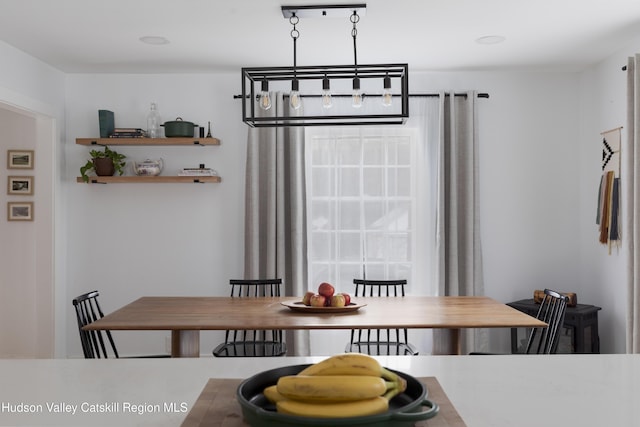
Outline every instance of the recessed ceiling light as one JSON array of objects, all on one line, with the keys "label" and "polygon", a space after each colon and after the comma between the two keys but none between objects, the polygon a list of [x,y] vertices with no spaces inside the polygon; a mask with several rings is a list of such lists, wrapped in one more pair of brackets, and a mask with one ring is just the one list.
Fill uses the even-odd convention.
[{"label": "recessed ceiling light", "polygon": [[475,40],[477,44],[483,44],[487,45],[494,44],[498,44],[503,42],[507,39],[503,36],[495,35],[489,35],[491,36],[486,36],[480,37]]},{"label": "recessed ceiling light", "polygon": [[139,38],[140,41],[147,44],[156,45],[161,45],[170,44],[169,40],[164,37],[160,36],[144,36]]}]

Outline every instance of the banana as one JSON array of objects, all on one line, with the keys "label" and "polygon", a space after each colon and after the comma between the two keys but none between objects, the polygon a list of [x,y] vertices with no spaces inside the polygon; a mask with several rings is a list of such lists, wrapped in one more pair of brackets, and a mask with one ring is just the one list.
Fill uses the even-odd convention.
[{"label": "banana", "polygon": [[286,400],[286,397],[280,394],[277,390],[277,385],[274,384],[265,388],[263,391],[263,393],[266,399],[275,404],[276,403],[283,400]]},{"label": "banana", "polygon": [[287,400],[276,402],[277,411],[284,414],[308,417],[323,418],[338,418],[364,416],[373,415],[386,412],[388,409],[388,399],[381,396],[371,398],[353,401],[326,403],[312,403],[305,401]]},{"label": "banana", "polygon": [[278,413],[308,417],[325,418],[341,418],[372,415],[388,411],[389,400],[406,390],[407,384],[404,378],[381,366],[377,360],[368,355],[360,353],[346,353],[333,356],[306,368],[296,375],[279,377],[277,384],[264,388],[264,394],[267,399],[275,403]]},{"label": "banana", "polygon": [[277,393],[289,399],[311,402],[331,402],[350,401],[368,399],[385,394],[388,390],[396,390],[396,383],[386,381],[382,378],[377,376],[360,376],[334,375],[320,376],[291,375],[278,378]]},{"label": "banana", "polygon": [[301,371],[298,375],[355,375],[378,376],[382,376],[382,368],[377,360],[368,355],[360,353],[345,353],[332,356],[308,367]]},{"label": "banana", "polygon": [[381,366],[379,362],[371,356],[360,353],[346,353],[333,356],[310,366],[301,371],[298,375],[320,376],[333,375],[376,376],[381,377],[395,384],[395,388],[401,393],[406,389],[406,380],[398,375]]}]

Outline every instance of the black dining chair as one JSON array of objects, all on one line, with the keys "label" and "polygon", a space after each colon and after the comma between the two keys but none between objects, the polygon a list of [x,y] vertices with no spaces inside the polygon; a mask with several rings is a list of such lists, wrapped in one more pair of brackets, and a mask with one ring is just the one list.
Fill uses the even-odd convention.
[{"label": "black dining chair", "polygon": [[[524,352],[524,354],[553,354],[557,353],[561,329],[563,325],[569,297],[551,289],[544,289],[544,297],[541,302],[536,317],[537,319],[547,323],[548,327],[533,328],[531,329]],[[490,355],[496,353],[472,352],[471,355]]]},{"label": "black dining chair", "polygon": [[527,354],[555,354],[558,348],[560,333],[564,320],[569,299],[566,295],[563,295],[556,291],[544,289],[544,297],[540,305],[536,318],[548,324],[547,328],[533,328],[529,336],[525,352]]},{"label": "black dining chair", "polygon": [[[84,356],[86,359],[105,358],[120,358],[120,357],[110,330],[83,330],[83,327],[88,325],[104,316],[103,312],[98,301],[99,292],[97,290],[80,295],[73,299],[72,303],[75,309],[76,316],[80,338]],[[135,356],[142,358],[161,358],[170,357],[170,354],[155,355]]]},{"label": "black dining chair", "polygon": [[[351,330],[351,338],[345,349],[346,352],[357,352],[372,355],[418,355],[418,351],[415,346],[408,342],[408,332],[406,328],[404,329],[357,329]],[[407,279],[397,280],[379,280],[353,279],[355,287],[354,297],[362,296],[375,297],[404,297],[407,283]]]},{"label": "black dining chair", "polygon": [[[217,357],[271,357],[284,356],[287,351],[283,330],[226,330],[225,335],[225,340],[213,350],[213,355]],[[254,279],[250,280],[236,279],[230,280],[231,292],[231,297],[276,297],[281,295],[280,288],[282,284],[282,279]]]}]

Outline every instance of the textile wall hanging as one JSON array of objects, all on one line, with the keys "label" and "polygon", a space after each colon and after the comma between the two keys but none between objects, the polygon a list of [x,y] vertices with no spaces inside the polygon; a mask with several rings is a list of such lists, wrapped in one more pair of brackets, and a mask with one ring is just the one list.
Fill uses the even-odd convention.
[{"label": "textile wall hanging", "polygon": [[604,245],[608,245],[609,255],[613,245],[620,246],[620,163],[621,127],[607,131],[602,132],[602,176],[600,181],[598,199],[598,206],[596,222],[599,227],[599,242]]}]

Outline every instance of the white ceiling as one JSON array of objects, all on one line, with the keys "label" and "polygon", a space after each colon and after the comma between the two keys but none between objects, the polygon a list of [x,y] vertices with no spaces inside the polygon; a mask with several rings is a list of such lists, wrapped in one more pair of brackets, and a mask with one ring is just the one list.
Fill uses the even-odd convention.
[{"label": "white ceiling", "polygon": [[[367,3],[366,12],[358,25],[358,63],[408,63],[410,70],[457,70],[512,69],[573,71],[582,69],[607,57],[640,34],[640,0],[373,0],[348,1],[338,0],[0,0],[0,40],[1,40],[67,73],[152,73],[238,71],[243,66],[272,66],[292,64],[291,24],[282,16],[280,5],[293,5]],[[354,60],[349,18],[325,18],[301,19],[299,24],[298,65],[349,64]],[[142,44],[138,38],[149,35],[166,37],[171,44],[158,46]],[[474,39],[493,35],[505,36],[507,41],[494,45],[478,45]]]}]

